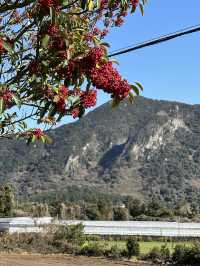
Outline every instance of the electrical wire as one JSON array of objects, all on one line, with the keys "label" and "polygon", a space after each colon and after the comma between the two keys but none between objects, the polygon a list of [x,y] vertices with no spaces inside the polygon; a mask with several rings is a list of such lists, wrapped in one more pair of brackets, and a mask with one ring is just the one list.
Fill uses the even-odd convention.
[{"label": "electrical wire", "polygon": [[137,44],[134,46],[130,46],[120,49],[116,50],[112,52],[107,56],[111,57],[124,54],[137,50],[147,47],[151,46],[156,45],[163,42],[169,41],[176,38],[186,35],[191,34],[196,32],[200,32],[200,24],[194,26],[186,28],[183,29],[169,34],[160,36],[161,37],[151,39],[142,43]]}]

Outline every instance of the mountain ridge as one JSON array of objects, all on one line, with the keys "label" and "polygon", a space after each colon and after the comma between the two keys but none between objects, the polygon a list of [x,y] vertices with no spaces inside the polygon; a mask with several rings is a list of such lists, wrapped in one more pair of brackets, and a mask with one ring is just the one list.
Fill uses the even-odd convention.
[{"label": "mountain ridge", "polygon": [[29,195],[45,193],[52,191],[61,190],[70,185],[93,187],[104,192],[126,195],[147,199],[153,196],[166,201],[173,201],[187,198],[190,202],[194,197],[199,198],[200,184],[200,122],[200,105],[191,105],[183,103],[148,99],[139,96],[133,106],[126,101],[112,110],[110,102],[106,103],[92,111],[79,121],[62,126],[51,131],[50,134],[54,141],[50,146],[37,143],[28,147],[22,142],[0,140],[0,181],[5,182],[9,181],[13,184],[20,195]]}]

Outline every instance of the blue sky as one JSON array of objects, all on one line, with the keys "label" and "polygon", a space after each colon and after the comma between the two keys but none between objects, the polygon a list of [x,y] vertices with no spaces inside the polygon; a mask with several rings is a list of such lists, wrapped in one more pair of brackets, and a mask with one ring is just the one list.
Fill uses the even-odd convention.
[{"label": "blue sky", "polygon": [[[192,104],[200,103],[200,47],[200,32],[154,46],[146,48],[130,53],[116,57],[119,63],[118,68],[123,77],[131,83],[138,80],[143,86],[145,91],[141,94],[147,98],[170,100],[184,102]],[[195,0],[191,1],[185,0],[149,0],[149,3],[146,5],[144,18],[138,10],[135,14],[128,17],[125,24],[121,27],[112,29],[106,40],[111,44],[110,52],[120,48],[126,47],[130,45],[135,44],[188,27],[195,25],[200,24],[200,0]],[[98,106],[110,100],[110,96],[100,91],[98,94]],[[74,119],[67,117],[58,125],[70,122],[74,122]]]},{"label": "blue sky", "polygon": [[[131,82],[140,81],[144,88],[143,96],[156,99],[174,100],[189,103],[200,103],[200,47],[200,33],[195,33],[187,36],[151,47],[146,48],[130,53],[116,57],[120,65],[119,66],[120,73]],[[200,0],[187,1],[185,0],[149,0],[149,3],[146,5],[144,18],[139,11],[134,15],[128,17],[125,24],[120,28],[113,28],[106,40],[111,44],[110,51],[148,40],[152,38],[194,25],[200,24]],[[110,98],[106,95],[100,92],[98,104],[101,104]]]},{"label": "blue sky", "polygon": [[[199,32],[154,46],[149,47],[126,54],[115,57],[119,63],[117,67],[124,78],[125,78],[131,83],[138,81],[143,85],[144,89],[142,96],[155,99],[170,100],[184,102],[191,104],[200,104],[200,47],[200,32]],[[106,40],[111,45],[110,52],[125,47],[135,44],[166,34],[195,25],[200,24],[200,0],[195,0],[191,1],[185,0],[150,0],[145,9],[145,14],[143,18],[139,10],[133,15],[127,16],[125,24],[121,27],[112,29]],[[110,96],[102,92],[98,92],[98,106],[110,100]],[[65,118],[61,123],[73,122],[73,118]]]}]

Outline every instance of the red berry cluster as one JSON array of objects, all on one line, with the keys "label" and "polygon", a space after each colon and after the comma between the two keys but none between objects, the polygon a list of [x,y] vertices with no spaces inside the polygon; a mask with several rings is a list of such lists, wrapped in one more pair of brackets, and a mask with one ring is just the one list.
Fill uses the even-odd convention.
[{"label": "red berry cluster", "polygon": [[66,98],[69,92],[68,88],[64,86],[61,86],[59,89],[59,90],[58,94],[62,97],[65,97]]},{"label": "red berry cluster", "polygon": [[82,92],[81,97],[81,102],[84,108],[88,108],[92,107],[96,105],[97,97],[97,91],[95,90],[90,90]]},{"label": "red berry cluster", "polygon": [[97,47],[99,48],[93,48],[88,54],[88,55],[80,59],[79,58],[75,59],[71,59],[66,67],[57,69],[57,72],[59,76],[65,78],[66,81],[70,81],[72,77],[76,77],[77,79],[83,75],[83,74],[87,74],[88,75],[93,68],[95,68],[98,63],[99,62],[100,62],[105,53],[104,49]]},{"label": "red berry cluster", "polygon": [[13,93],[7,88],[8,89],[5,89],[1,91],[0,92],[0,99],[3,99],[6,105],[7,104],[8,104],[12,102],[13,97]]},{"label": "red berry cluster", "polygon": [[51,35],[49,36],[54,36],[58,35],[59,31],[59,27],[57,25],[53,24],[49,24],[47,30],[47,34]]},{"label": "red berry cluster", "polygon": [[67,52],[67,46],[64,38],[61,36],[59,26],[55,24],[50,23],[50,25],[47,21],[47,24],[44,24],[40,31],[41,39],[47,34],[48,35],[51,37],[50,40],[48,47],[49,51],[53,53],[54,55],[55,53],[57,54],[59,58],[67,58],[68,53]]},{"label": "red berry cluster", "polygon": [[38,61],[34,60],[32,60],[29,65],[28,68],[30,76],[31,75],[36,74],[40,74],[41,70],[41,66]]},{"label": "red berry cluster", "polygon": [[54,24],[53,24],[48,21],[49,22],[47,22],[43,25],[42,26],[40,30],[40,34],[42,38],[45,34],[47,34],[51,36],[58,36],[59,32],[59,28],[58,25]]},{"label": "red berry cluster", "polygon": [[34,129],[32,133],[36,138],[36,139],[40,139],[44,134],[44,132],[39,128],[35,128],[37,129]]},{"label": "red berry cluster", "polygon": [[4,47],[3,43],[5,43],[11,47],[12,47],[14,43],[13,40],[12,40],[7,37],[5,38],[0,38],[0,55],[4,53],[6,53],[6,49]]},{"label": "red berry cluster", "polygon": [[5,51],[4,47],[3,46],[3,42],[0,38],[0,55],[4,53]]},{"label": "red berry cluster", "polygon": [[64,98],[60,98],[57,103],[57,108],[58,112],[63,113],[65,112],[66,105],[65,100]]},{"label": "red berry cluster", "polygon": [[97,36],[102,39],[103,38],[108,34],[108,29],[106,28],[102,30],[101,30],[96,27],[91,31],[92,32],[87,33],[85,37],[86,41],[90,42],[95,38],[93,37]]},{"label": "red berry cluster", "polygon": [[119,27],[122,26],[123,22],[124,24],[124,19],[120,16],[116,19],[115,24],[115,26]]},{"label": "red berry cluster", "polygon": [[73,109],[71,113],[71,114],[74,119],[78,117],[80,112],[80,109],[77,107]]},{"label": "red berry cluster", "polygon": [[105,50],[99,46],[98,48],[94,48],[89,52],[87,56],[79,60],[71,60],[67,67],[62,73],[66,73],[67,79],[71,79],[75,72],[79,77],[83,74],[89,77],[93,84],[97,89],[101,89],[106,92],[111,94],[113,98],[121,100],[128,96],[129,92],[130,92],[131,88],[127,81],[122,79],[122,78],[116,69],[113,68],[112,62],[102,63],[102,59],[105,55]]},{"label": "red berry cluster", "polygon": [[[117,0],[117,1],[102,0],[98,12],[98,19],[102,19],[105,14],[105,19],[104,23],[108,26],[113,25],[117,26],[121,26],[123,23],[124,22],[123,17],[127,16],[129,8],[130,9],[135,9],[138,5],[140,0],[130,0],[125,2],[127,3],[122,5],[122,1]],[[109,20],[108,18],[109,16]]]},{"label": "red berry cluster", "polygon": [[53,8],[56,12],[60,10],[61,5],[59,0],[38,0],[39,8],[39,9],[42,13],[44,15],[49,15],[50,11],[50,8]]},{"label": "red berry cluster", "polygon": [[59,89],[58,96],[58,100],[56,104],[57,105],[57,109],[60,113],[64,113],[66,108],[66,104],[65,100],[68,95],[69,91],[68,88],[64,87],[66,86],[61,86]]},{"label": "red berry cluster", "polygon": [[54,37],[51,43],[50,48],[51,49],[54,51],[59,52],[66,51],[66,43],[64,39],[58,36],[59,37]]},{"label": "red berry cluster", "polygon": [[122,78],[116,69],[113,68],[112,62],[107,62],[109,63],[104,64],[99,68],[93,69],[90,76],[92,82],[95,87],[99,89],[102,89],[103,91],[111,94],[113,98],[120,100],[122,100],[127,97],[131,89],[130,85],[127,81],[122,79]]},{"label": "red berry cluster", "polygon": [[60,7],[60,1],[58,0],[39,0],[38,2],[40,7],[45,9],[46,8],[51,8],[49,7],[56,8]]},{"label": "red berry cluster", "polygon": [[93,69],[97,67],[97,64],[101,63],[103,56],[105,56],[105,50],[103,48],[99,47],[94,47],[96,48],[92,48],[86,57],[83,58],[82,63],[82,67],[84,72],[88,74],[92,71],[93,71]]},{"label": "red berry cluster", "polygon": [[135,7],[137,7],[139,3],[139,0],[132,0],[130,1],[132,6]]}]

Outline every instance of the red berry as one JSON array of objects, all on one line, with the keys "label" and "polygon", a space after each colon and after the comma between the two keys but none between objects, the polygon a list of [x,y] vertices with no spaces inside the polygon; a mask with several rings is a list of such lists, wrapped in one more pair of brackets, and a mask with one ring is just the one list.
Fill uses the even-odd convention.
[{"label": "red berry", "polygon": [[79,108],[74,108],[71,113],[71,114],[74,119],[78,117],[80,111]]},{"label": "red berry", "polygon": [[33,135],[38,139],[39,139],[44,135],[43,131],[39,128],[33,130]]},{"label": "red berry", "polygon": [[84,107],[84,108],[88,108],[92,107],[96,105],[97,95],[97,94],[96,90],[91,90],[83,92],[82,93],[81,98],[81,102]]},{"label": "red berry", "polygon": [[12,102],[13,97],[13,93],[7,88],[7,89],[1,91],[0,94],[0,100],[2,98],[4,100],[5,104],[8,104]]}]

